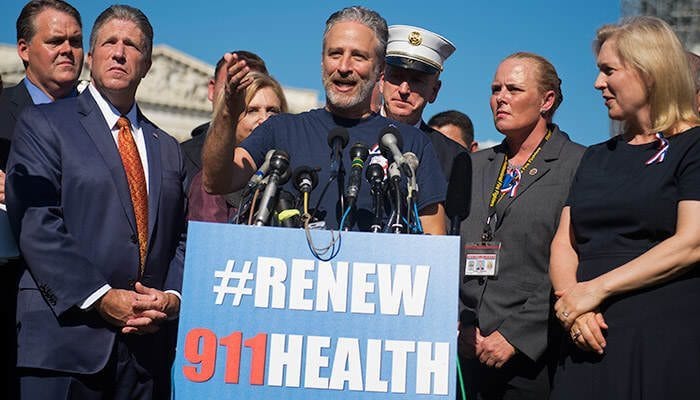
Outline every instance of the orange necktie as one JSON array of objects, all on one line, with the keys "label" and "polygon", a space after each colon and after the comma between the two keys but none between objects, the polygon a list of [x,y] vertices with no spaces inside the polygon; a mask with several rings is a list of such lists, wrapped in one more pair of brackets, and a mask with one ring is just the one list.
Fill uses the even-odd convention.
[{"label": "orange necktie", "polygon": [[118,138],[118,148],[126,174],[135,217],[138,236],[139,250],[140,259],[139,266],[139,271],[141,277],[143,274],[147,249],[148,225],[148,201],[145,177],[141,160],[137,147],[132,134],[130,120],[124,116],[121,116],[116,124],[119,129]]}]

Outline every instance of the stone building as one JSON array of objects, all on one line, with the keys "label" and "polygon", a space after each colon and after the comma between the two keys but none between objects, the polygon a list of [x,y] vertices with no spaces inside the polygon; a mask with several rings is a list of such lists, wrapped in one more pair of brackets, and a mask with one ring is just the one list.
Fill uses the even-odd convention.
[{"label": "stone building", "polygon": [[[207,84],[214,71],[214,66],[210,65],[166,45],[154,45],[152,57],[152,67],[140,84],[136,97],[143,113],[161,128],[181,141],[187,140],[193,128],[209,120],[211,116],[211,104],[207,98]],[[0,73],[5,87],[14,85],[24,77],[24,68],[16,52],[16,46],[12,44],[0,44]],[[296,113],[322,106],[316,90],[283,87],[288,103],[290,112]],[[82,70],[80,90],[89,82],[89,70],[86,64]]]}]

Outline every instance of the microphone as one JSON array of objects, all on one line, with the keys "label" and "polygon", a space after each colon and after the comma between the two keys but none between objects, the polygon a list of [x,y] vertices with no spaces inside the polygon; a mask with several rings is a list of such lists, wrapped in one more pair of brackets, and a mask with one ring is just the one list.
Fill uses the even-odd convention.
[{"label": "microphone", "polygon": [[329,133],[327,141],[329,146],[331,147],[331,163],[330,167],[332,174],[337,174],[341,167],[342,151],[347,145],[349,138],[349,136],[346,128],[340,127],[334,127]]},{"label": "microphone", "polygon": [[385,175],[384,168],[380,164],[372,162],[367,166],[365,174],[366,178],[370,184],[371,193],[373,197],[374,213],[374,222],[370,229],[374,232],[380,232],[382,219],[383,199],[384,181]]},{"label": "microphone", "polygon": [[361,185],[361,177],[364,167],[364,163],[367,159],[369,155],[369,151],[368,146],[363,143],[359,142],[352,146],[349,152],[352,160],[351,169],[348,186],[347,186],[344,194],[348,203],[348,207],[352,206],[357,198]]},{"label": "microphone", "polygon": [[469,153],[464,152],[457,155],[454,159],[450,174],[446,197],[445,207],[446,213],[450,220],[450,235],[460,235],[460,223],[469,216],[471,199],[472,163]]},{"label": "microphone", "polygon": [[[418,220],[419,216],[414,211],[414,206],[418,194],[417,171],[419,164],[418,158],[413,152],[407,152],[403,154],[406,164],[411,172],[411,177],[407,179],[407,197],[406,195],[407,213],[406,218],[409,231],[411,230],[414,222]],[[416,228],[417,233],[421,231]]]},{"label": "microphone", "polygon": [[390,124],[381,131],[378,140],[380,146],[380,150],[383,156],[389,160],[396,162],[406,176],[410,178],[412,174],[411,172],[405,164],[406,163],[403,155],[401,151],[402,144],[402,140],[400,132],[395,126]]},{"label": "microphone", "polygon": [[295,169],[293,176],[294,176],[293,185],[299,192],[304,193],[309,193],[316,187],[318,183],[318,179],[317,170],[312,168],[308,166],[300,166]]},{"label": "microphone", "polygon": [[416,172],[419,165],[419,161],[417,156],[412,152],[407,152],[403,154],[403,156],[406,163],[411,172],[410,179],[410,185],[409,189],[413,192],[418,192],[418,186],[416,176]]},{"label": "microphone", "polygon": [[277,194],[278,186],[284,183],[285,177],[288,181],[290,173],[288,173],[289,163],[289,157],[287,153],[280,150],[276,150],[270,159],[268,181],[265,187],[255,220],[255,226],[264,226],[267,222],[269,217],[272,200]]},{"label": "microphone", "polygon": [[278,199],[275,209],[277,217],[277,222],[279,226],[294,228],[298,228],[301,227],[301,222],[300,211],[294,207],[295,202],[295,198],[293,194],[284,190],[279,190]]},{"label": "microphone", "polygon": [[403,154],[404,159],[406,163],[413,173],[415,173],[419,165],[419,160],[417,156],[412,152],[407,152]]},{"label": "microphone", "polygon": [[385,176],[384,168],[378,163],[372,163],[368,164],[366,171],[365,176],[367,180],[370,184],[371,190],[373,193],[376,189],[380,189],[383,185],[384,180]]},{"label": "microphone", "polygon": [[399,168],[396,162],[392,162],[389,166],[388,169],[388,173],[387,173],[389,178],[391,182],[396,182],[400,181],[401,175]]},{"label": "microphone", "polygon": [[252,175],[245,188],[244,193],[248,193],[257,187],[263,179],[269,168],[271,158],[275,151],[276,150],[272,149],[267,152],[263,163],[257,171]]},{"label": "microphone", "polygon": [[389,219],[390,226],[394,231],[396,233],[400,233],[403,227],[401,223],[401,211],[402,207],[401,194],[401,189],[400,185],[401,181],[401,174],[397,162],[392,162],[389,166],[387,171],[395,199],[394,200],[394,210]]}]

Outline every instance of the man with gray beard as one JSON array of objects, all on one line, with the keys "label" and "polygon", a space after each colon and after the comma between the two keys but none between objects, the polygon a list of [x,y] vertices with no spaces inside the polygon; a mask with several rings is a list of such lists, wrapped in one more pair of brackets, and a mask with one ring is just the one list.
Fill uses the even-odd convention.
[{"label": "man with gray beard", "polygon": [[[372,92],[384,67],[388,31],[386,21],[376,12],[363,7],[355,6],[343,9],[331,15],[327,21],[323,39],[322,58],[322,79],[326,95],[326,107],[295,115],[277,115],[270,118],[241,143],[235,143],[235,125],[243,103],[242,95],[248,82],[246,76],[250,68],[234,54],[226,54],[228,82],[224,95],[217,99],[212,124],[203,151],[203,181],[205,189],[212,193],[228,193],[242,188],[263,162],[269,149],[283,150],[289,154],[291,171],[300,166],[319,167],[318,178],[322,185],[337,179],[343,181],[329,167],[328,133],[341,126],[348,132],[348,148],[360,141],[369,147],[370,157],[365,164],[379,163],[386,167],[387,163],[378,150],[377,142],[380,132],[392,125],[399,130],[403,143],[403,151],[415,153],[420,162],[416,175],[420,192],[417,207],[424,233],[445,234],[445,217],[443,205],[446,180],[429,139],[415,127],[389,120],[373,112],[370,107]],[[336,190],[333,183],[328,191],[317,190],[311,193],[310,205],[318,205],[314,211],[318,223],[328,229],[337,229],[343,213],[341,190]],[[373,222],[372,198],[368,184],[363,184],[357,197],[354,230],[368,231]],[[351,157],[343,150],[342,163],[345,171],[351,171]],[[291,181],[282,188],[292,187]]]}]

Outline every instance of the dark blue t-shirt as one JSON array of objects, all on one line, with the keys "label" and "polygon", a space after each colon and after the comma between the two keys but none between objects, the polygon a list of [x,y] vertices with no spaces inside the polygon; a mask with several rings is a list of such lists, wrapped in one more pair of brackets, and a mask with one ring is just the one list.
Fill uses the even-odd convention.
[{"label": "dark blue t-shirt", "polygon": [[[362,142],[370,148],[370,156],[364,166],[369,165],[372,160],[386,164],[386,160],[373,157],[381,157],[376,145],[380,132],[390,124],[396,126],[401,133],[403,144],[402,152],[414,152],[418,158],[419,164],[416,176],[419,190],[417,204],[419,210],[428,205],[445,201],[446,181],[430,140],[417,128],[387,119],[377,114],[373,114],[364,119],[348,119],[335,117],[325,109],[318,109],[299,114],[282,114],[271,117],[260,126],[246,139],[241,143],[241,147],[248,151],[258,167],[263,163],[266,154],[270,149],[283,150],[289,154],[291,172],[301,165],[321,169],[318,173],[318,186],[311,192],[309,207],[315,207],[326,183],[331,178],[330,161],[331,149],[328,144],[328,133],[337,126],[346,128],[349,135],[348,145],[343,151],[342,159],[345,171],[345,182],[346,186],[351,169],[351,159],[348,152],[353,143]],[[327,228],[336,229],[343,214],[339,204],[339,192],[336,181],[329,185],[315,214],[325,220]],[[368,231],[374,215],[372,196],[363,171],[362,182],[356,204],[356,229]],[[283,186],[284,190],[297,194],[291,180]]]}]

